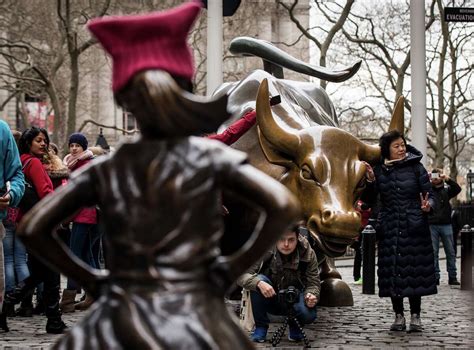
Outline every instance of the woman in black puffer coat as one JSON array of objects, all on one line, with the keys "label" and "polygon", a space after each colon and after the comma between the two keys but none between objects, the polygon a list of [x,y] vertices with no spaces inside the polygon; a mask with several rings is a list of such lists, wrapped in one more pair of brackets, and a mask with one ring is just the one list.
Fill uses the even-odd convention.
[{"label": "woman in black puffer coat", "polygon": [[377,234],[378,242],[378,284],[380,297],[391,297],[396,320],[391,327],[391,331],[399,331],[407,329],[403,314],[403,298],[408,297],[410,304],[411,316],[410,331],[422,331],[420,318],[421,304],[421,296],[437,293],[433,251],[427,215],[434,204],[429,177],[426,170],[420,162],[422,155],[418,150],[407,144],[402,134],[397,131],[391,131],[380,137],[380,144],[383,160],[382,164],[375,166],[373,170],[368,166],[367,177],[369,182],[364,197],[372,202],[379,194],[380,206]]}]

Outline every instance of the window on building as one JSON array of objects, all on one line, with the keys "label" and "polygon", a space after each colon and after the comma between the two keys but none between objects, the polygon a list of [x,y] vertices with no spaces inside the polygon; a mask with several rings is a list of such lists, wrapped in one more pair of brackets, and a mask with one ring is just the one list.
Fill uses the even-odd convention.
[{"label": "window on building", "polygon": [[137,129],[137,125],[136,120],[132,113],[125,111],[123,113],[123,129],[128,131],[132,131]]}]

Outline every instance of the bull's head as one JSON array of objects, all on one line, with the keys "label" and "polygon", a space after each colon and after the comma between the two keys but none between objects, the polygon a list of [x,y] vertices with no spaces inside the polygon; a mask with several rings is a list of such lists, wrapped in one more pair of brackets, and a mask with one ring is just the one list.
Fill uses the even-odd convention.
[{"label": "bull's head", "polygon": [[297,106],[284,105],[270,108],[268,85],[267,80],[263,80],[260,86],[257,99],[257,115],[260,143],[268,161],[286,168],[280,180],[298,197],[307,223],[307,228],[315,239],[319,249],[325,254],[332,257],[344,254],[346,248],[358,235],[361,222],[360,215],[354,208],[356,202],[365,186],[365,177],[366,167],[363,161],[373,163],[380,159],[380,150],[378,146],[367,145],[348,133],[338,128],[311,124],[304,115],[298,117],[290,114],[306,113]]}]

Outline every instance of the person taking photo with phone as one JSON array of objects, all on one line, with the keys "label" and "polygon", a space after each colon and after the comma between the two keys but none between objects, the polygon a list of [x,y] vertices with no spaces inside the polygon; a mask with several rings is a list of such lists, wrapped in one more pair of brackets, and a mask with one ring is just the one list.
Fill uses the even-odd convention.
[{"label": "person taking photo with phone", "polygon": [[433,246],[436,277],[437,285],[440,284],[439,248],[441,238],[446,256],[446,261],[448,276],[448,284],[454,286],[461,285],[457,279],[456,259],[455,248],[456,243],[453,239],[453,232],[451,218],[452,209],[450,203],[450,199],[454,198],[461,192],[461,188],[458,184],[443,173],[442,169],[434,168],[430,175],[433,191],[437,204],[436,208],[430,213],[429,220],[431,235]]}]

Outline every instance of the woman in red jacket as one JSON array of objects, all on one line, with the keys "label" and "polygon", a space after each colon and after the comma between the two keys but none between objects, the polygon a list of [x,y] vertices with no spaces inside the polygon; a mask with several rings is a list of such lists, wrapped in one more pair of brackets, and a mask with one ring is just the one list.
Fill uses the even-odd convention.
[{"label": "woman in red jacket", "polygon": [[[28,263],[30,271],[30,276],[15,290],[13,298],[17,302],[24,297],[31,294],[36,286],[44,282],[43,298],[45,305],[45,312],[47,319],[46,329],[47,333],[60,334],[67,328],[61,318],[59,307],[60,275],[45,265],[33,254],[29,254],[28,259]],[[19,141],[19,145],[20,157],[26,181],[33,186],[40,200],[53,192],[53,185],[42,163],[42,159],[46,155],[49,144],[49,136],[45,129],[35,127],[31,127],[23,132]],[[17,220],[19,221],[24,214],[21,209]]]},{"label": "woman in red jacket", "polygon": [[[97,225],[97,212],[95,207],[89,207],[81,209],[73,219],[69,246],[74,254],[90,266],[99,270],[98,251],[97,247],[100,239],[100,236]],[[80,133],[73,133],[69,138],[68,143],[70,153],[64,157],[63,163],[68,167],[70,173],[89,163],[94,158],[93,154],[88,148],[88,142],[86,137]],[[93,302],[92,296],[86,295],[85,301],[75,304],[75,299],[77,292],[81,290],[81,286],[77,284],[74,280],[68,277],[67,287],[63,292],[60,304],[61,309],[63,313],[72,312],[76,310],[86,310]]]}]

